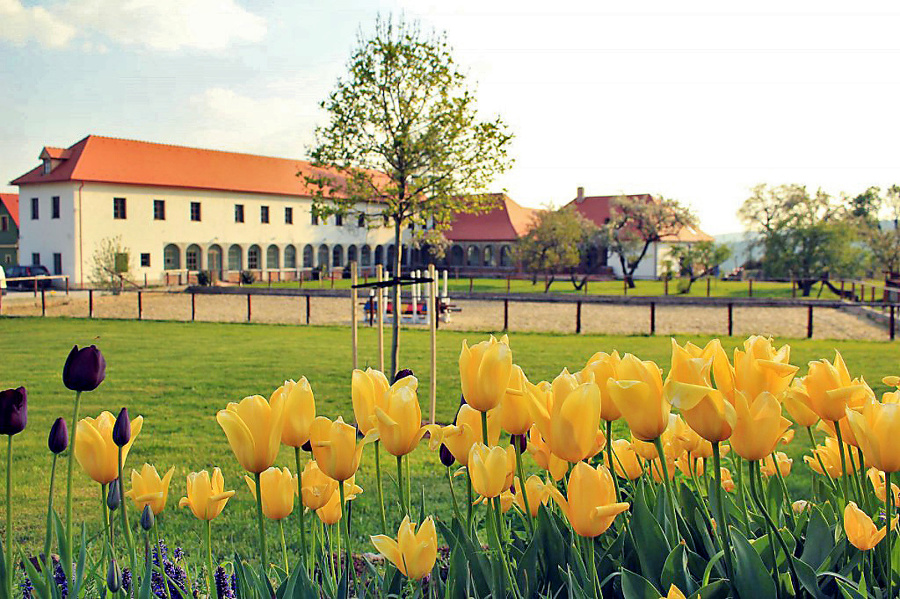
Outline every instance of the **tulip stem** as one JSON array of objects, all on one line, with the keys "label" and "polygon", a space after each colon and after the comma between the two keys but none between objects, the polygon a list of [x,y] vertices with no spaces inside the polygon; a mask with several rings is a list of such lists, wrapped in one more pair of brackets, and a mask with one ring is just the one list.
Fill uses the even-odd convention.
[{"label": "tulip stem", "polygon": [[713,448],[715,486],[717,503],[718,519],[718,528],[721,538],[722,546],[726,567],[726,573],[728,577],[730,586],[734,589],[733,569],[732,556],[729,539],[728,523],[723,498],[722,490],[720,446],[718,441],[711,444]]},{"label": "tulip stem", "polygon": [[294,447],[297,473],[298,493],[300,496],[299,514],[300,540],[300,548],[302,559],[306,559],[307,552],[306,547],[306,535],[304,517],[304,507],[302,499],[302,476],[300,450],[300,447]]},{"label": "tulip stem", "polygon": [[891,487],[891,472],[885,470],[885,495],[887,538],[887,592],[886,597],[892,597],[893,572],[892,557],[892,529],[893,501],[893,495]]},{"label": "tulip stem", "polygon": [[260,553],[262,565],[262,572],[265,574],[268,568],[268,564],[263,514],[262,505],[261,476],[258,471],[255,475],[257,506],[257,514],[259,533],[259,537]]},{"label": "tulip stem", "polygon": [[123,447],[118,447],[118,484],[119,500],[122,517],[122,525],[125,538],[129,548],[129,555],[131,570],[133,573],[135,569],[134,557],[135,552],[132,534],[128,521],[127,508],[124,495],[123,462]]},{"label": "tulip stem", "polygon": [[12,555],[13,557],[12,538],[12,496],[11,492],[12,486],[12,450],[13,434],[8,435],[7,454],[6,489],[6,573],[8,585],[8,598],[13,598],[13,582],[14,576]]},{"label": "tulip stem", "polygon": [[52,538],[53,520],[52,521],[53,507],[53,497],[57,459],[58,455],[53,452],[51,468],[48,499],[47,518],[47,526],[45,535],[44,550],[44,559],[49,564],[49,555]]},{"label": "tulip stem", "polygon": [[380,440],[376,440],[374,444],[375,446],[375,464],[376,474],[377,496],[379,504],[382,528],[382,533],[387,534],[386,516],[384,504],[382,480],[380,460]]},{"label": "tulip stem", "polygon": [[520,445],[519,445],[518,441],[514,441],[513,444],[516,456],[516,463],[520,485],[520,489],[522,493],[523,502],[525,507],[525,512],[524,516],[529,533],[533,535],[533,527],[530,504],[528,498],[526,487],[526,483]]},{"label": "tulip stem", "polygon": [[619,502],[620,495],[617,475],[615,473],[614,459],[612,445],[612,421],[606,421],[606,439],[607,461],[612,472],[615,492],[615,501]]},{"label": "tulip stem", "polygon": [[677,536],[678,526],[676,512],[676,504],[674,494],[668,474],[667,462],[662,444],[661,437],[656,437],[654,441],[662,471],[665,486],[670,504],[672,520],[671,524]]},{"label": "tulip stem", "polygon": [[[775,537],[785,555],[785,560],[788,566],[789,571],[793,587],[798,594],[801,588],[797,574],[793,562],[793,556],[787,545],[778,530],[777,526],[771,517],[764,503],[759,496],[754,482],[759,475],[759,461],[749,461],[750,474],[751,496],[756,503],[757,507],[764,518],[770,531]],[[770,547],[772,551],[773,559],[773,568],[776,572],[776,580],[777,578],[777,559],[774,547]]]},{"label": "tulip stem", "polygon": [[344,525],[343,530],[345,538],[346,548],[346,574],[348,582],[348,591],[349,589],[349,581],[351,576],[355,576],[355,569],[352,559],[350,533],[349,522],[350,517],[349,510],[345,510],[345,500],[344,481],[338,483],[341,511],[341,519]]},{"label": "tulip stem", "polygon": [[407,507],[407,503],[404,499],[403,469],[402,456],[396,456],[397,464],[397,475],[398,493],[401,509],[401,513],[404,517],[409,515],[409,511]]},{"label": "tulip stem", "polygon": [[452,503],[455,517],[461,524],[462,520],[461,515],[459,510],[457,501],[453,485],[451,473],[449,467],[447,467],[446,471],[448,483],[452,500]]},{"label": "tulip stem", "polygon": [[466,467],[467,489],[467,527],[470,534],[471,534],[473,525],[473,495],[472,482],[468,466]]},{"label": "tulip stem", "polygon": [[210,597],[214,591],[213,581],[214,573],[214,564],[212,556],[211,520],[206,520],[205,523],[207,547],[207,583]]},{"label": "tulip stem", "polygon": [[844,444],[842,439],[842,435],[838,421],[833,421],[834,428],[836,433],[836,437],[838,442],[838,447],[840,455],[842,471],[842,489],[844,502],[846,503],[848,496],[849,498],[848,478],[846,463],[846,457],[844,451]]},{"label": "tulip stem", "polygon": [[736,457],[733,462],[734,469],[737,476],[737,487],[739,494],[742,520],[745,534],[749,535],[749,519],[746,501],[746,490],[743,477],[743,463],[740,457]]},{"label": "tulip stem", "polygon": [[[69,584],[73,584],[74,580],[72,574],[73,535],[72,528],[72,487],[79,413],[81,396],[82,392],[77,390],[74,405],[74,410],[72,422],[71,442],[69,446],[69,451],[67,469],[66,525],[66,536],[65,543],[68,554],[68,559],[63,559],[63,569]],[[66,550],[61,553],[65,554]]]},{"label": "tulip stem", "polygon": [[811,427],[807,426],[806,429],[807,430],[811,445],[811,449],[817,460],[822,472],[823,477],[827,480],[829,485],[833,491],[837,490],[836,486],[824,464],[824,463],[820,454],[816,449],[816,441]]},{"label": "tulip stem", "polygon": [[866,499],[861,481],[861,472],[859,468],[857,468],[856,461],[854,458],[852,449],[848,445],[847,452],[851,468],[851,476],[854,483],[854,488],[858,495],[858,504],[866,508],[865,497]]},{"label": "tulip stem", "polygon": [[278,520],[280,534],[281,538],[281,547],[283,556],[283,560],[285,569],[285,575],[287,576],[289,572],[289,566],[284,529],[283,518]]},{"label": "tulip stem", "polygon": [[[162,518],[157,518],[156,524],[153,528],[156,550],[158,559],[158,563],[157,567],[163,581],[163,587],[166,593],[167,599],[171,599],[171,594],[170,585],[162,562],[162,558],[160,534],[159,532]],[[190,588],[190,580],[188,575],[188,588]],[[188,574],[188,570],[185,566],[186,577]]]},{"label": "tulip stem", "polygon": [[101,483],[101,493],[100,495],[102,511],[102,525],[105,532],[108,544],[111,548],[113,542],[111,534],[110,519],[108,515],[108,508],[106,500],[107,496],[107,483]]}]

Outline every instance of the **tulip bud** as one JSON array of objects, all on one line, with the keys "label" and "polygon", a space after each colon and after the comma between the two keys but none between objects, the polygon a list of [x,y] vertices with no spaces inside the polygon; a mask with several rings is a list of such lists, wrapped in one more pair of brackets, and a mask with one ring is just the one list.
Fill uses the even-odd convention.
[{"label": "tulip bud", "polygon": [[151,508],[149,504],[146,504],[143,509],[140,520],[141,527],[146,531],[150,531],[153,527],[155,522],[155,517]]},{"label": "tulip bud", "polygon": [[24,430],[27,423],[27,393],[25,387],[19,387],[15,389],[8,389],[0,392],[0,434],[7,435],[14,435]]},{"label": "tulip bud", "polygon": [[393,376],[392,384],[397,382],[397,381],[407,377],[414,376],[413,370],[409,369],[401,369]]},{"label": "tulip bud", "polygon": [[518,445],[520,452],[524,453],[527,449],[527,437],[524,435],[511,434],[510,439],[510,444],[514,446]]},{"label": "tulip bud", "polygon": [[443,465],[448,468],[454,464],[455,459],[451,451],[443,444],[441,444],[439,451],[440,460]]},{"label": "tulip bud", "polygon": [[117,593],[120,589],[122,585],[122,579],[121,572],[114,558],[109,561],[110,562],[107,573],[106,581],[108,590],[112,593]]},{"label": "tulip bud", "polygon": [[74,391],[91,391],[95,389],[101,384],[105,377],[106,362],[101,352],[94,345],[80,349],[75,345],[67,358],[63,372],[63,381],[66,387]]},{"label": "tulip bud", "polygon": [[311,443],[310,441],[306,441],[300,448],[307,452],[311,452],[312,450]]},{"label": "tulip bud", "polygon": [[69,437],[66,420],[60,416],[52,425],[48,439],[48,446],[51,452],[55,454],[59,454],[66,450],[69,442]]},{"label": "tulip bud", "polygon": [[108,509],[111,511],[115,511],[121,504],[121,497],[119,481],[120,480],[116,479],[110,483],[106,501]]},{"label": "tulip bud", "polygon": [[112,434],[112,441],[119,447],[123,447],[128,444],[131,438],[131,423],[127,408],[123,407],[120,412],[115,422]]}]

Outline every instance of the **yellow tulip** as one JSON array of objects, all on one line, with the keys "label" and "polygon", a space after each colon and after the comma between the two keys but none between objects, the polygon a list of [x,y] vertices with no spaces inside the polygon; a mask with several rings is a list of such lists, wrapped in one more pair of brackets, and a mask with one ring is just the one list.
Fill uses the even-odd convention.
[{"label": "yellow tulip", "polygon": [[453,455],[457,462],[464,466],[468,464],[469,451],[475,443],[485,443],[492,446],[498,444],[501,431],[500,422],[500,409],[496,408],[487,412],[488,441],[483,440],[482,419],[482,413],[464,403],[460,408],[456,418],[455,424],[445,426],[441,429],[440,436],[441,441]]},{"label": "yellow tulip", "polygon": [[[294,505],[294,496],[296,492],[296,479],[287,467],[281,469],[271,467],[260,474],[260,483],[262,498],[262,512],[268,518],[274,520],[284,519],[292,513]],[[254,479],[245,475],[245,479],[255,500],[256,496],[256,483]]]},{"label": "yellow tulip", "polygon": [[678,588],[675,584],[671,584],[669,589],[667,595],[663,597],[660,597],[660,599],[686,599],[685,595]]},{"label": "yellow tulip", "polygon": [[541,435],[536,426],[533,426],[530,431],[527,449],[539,467],[549,472],[555,481],[561,480],[568,471],[569,463],[553,454]]},{"label": "yellow tulip", "polygon": [[628,503],[617,503],[614,485],[611,475],[605,466],[599,465],[596,469],[583,462],[578,462],[574,467],[569,478],[566,498],[553,486],[551,494],[567,518],[574,532],[583,537],[593,538],[603,533],[610,527],[616,516],[630,508]]},{"label": "yellow tulip", "polygon": [[786,409],[791,417],[797,425],[805,427],[812,427],[821,419],[813,408],[813,405],[805,386],[803,379],[795,379],[791,387],[782,395],[782,400]]},{"label": "yellow tulip", "polygon": [[788,429],[778,442],[782,445],[787,445],[791,443],[795,437],[795,429]]},{"label": "yellow tulip", "polygon": [[848,405],[859,405],[869,398],[874,399],[874,395],[868,385],[860,379],[852,379],[840,353],[836,351],[833,365],[826,359],[810,362],[807,376],[802,380],[810,401],[811,407],[821,419],[829,421],[838,421],[843,419]]},{"label": "yellow tulip", "polygon": [[605,439],[600,430],[600,390],[594,382],[579,384],[576,378],[565,370],[553,382],[550,393],[545,393],[533,385],[527,385],[528,405],[536,426],[553,454],[569,462],[574,463],[596,454],[600,450]]},{"label": "yellow tulip", "polygon": [[345,481],[355,474],[358,469],[362,452],[366,444],[378,438],[377,431],[371,431],[358,443],[356,436],[356,428],[345,423],[340,415],[336,421],[320,416],[314,420],[310,432],[310,440],[314,458],[322,472],[328,476],[338,481]]},{"label": "yellow tulip", "polygon": [[693,458],[688,452],[678,457],[675,461],[675,465],[682,473],[685,477],[690,478],[694,476],[702,476],[704,469],[704,460],[701,458]]},{"label": "yellow tulip", "polygon": [[668,418],[671,408],[663,393],[663,384],[659,367],[651,361],[641,361],[632,354],[625,354],[617,368],[617,379],[608,380],[608,389],[610,397],[623,416],[634,436],[643,441],[652,441],[660,436],[668,425]]},{"label": "yellow tulip", "polygon": [[[812,449],[812,456],[804,456],[804,461],[817,473],[821,475],[826,475],[832,478],[840,478],[843,473],[838,441],[833,437],[826,437],[824,445],[819,445]],[[844,444],[844,448],[845,456],[850,450],[850,445]],[[847,460],[846,465],[849,472],[852,468],[851,463]],[[819,460],[824,464],[825,472],[823,472]]]},{"label": "yellow tulip", "polygon": [[337,488],[338,482],[324,474],[319,468],[315,460],[310,460],[305,466],[301,475],[300,482],[300,495],[302,503],[305,507],[313,511],[317,510],[325,506],[328,502],[333,494],[337,493]]},{"label": "yellow tulip", "polygon": [[133,469],[131,473],[131,482],[132,488],[124,494],[133,500],[138,511],[142,511],[145,506],[149,505],[155,516],[161,513],[166,505],[171,478],[174,472],[174,467],[170,468],[161,479],[155,467],[145,463],[142,468],[140,473]]},{"label": "yellow tulip", "polygon": [[525,490],[528,497],[528,509],[526,509],[524,497],[521,488],[521,482],[518,477],[515,477],[514,484],[515,493],[512,495],[516,506],[524,513],[529,513],[533,519],[537,517],[540,506],[544,504],[549,500],[551,485],[546,483],[539,477],[535,475],[531,475],[526,479],[525,486]]},{"label": "yellow tulip", "polygon": [[470,348],[464,339],[459,361],[460,377],[463,396],[466,402],[478,411],[486,412],[498,406],[506,393],[512,372],[512,353],[505,338],[498,342],[492,335],[490,340],[478,343]]},{"label": "yellow tulip", "polygon": [[[886,500],[886,482],[884,473],[874,468],[869,468],[867,472],[867,476],[873,487],[876,495],[883,504]],[[893,499],[893,504],[896,506],[900,505],[900,487],[892,482],[891,488]]]},{"label": "yellow tulip", "polygon": [[[846,398],[846,411],[861,412],[866,405],[875,401],[874,393],[863,380],[861,384],[864,390],[853,394]],[[840,430],[842,441],[855,447],[860,447],[854,431],[850,425],[848,418],[844,417],[837,421]],[[821,420],[816,428],[825,432],[831,436],[837,436],[834,421],[825,420]],[[890,394],[885,394],[886,397]]]},{"label": "yellow tulip", "polygon": [[426,433],[431,433],[433,441],[437,439],[440,427],[436,425],[422,426],[421,411],[417,395],[417,380],[413,375],[401,379],[394,383],[385,394],[383,407],[376,405],[375,412],[379,437],[386,451],[395,456],[403,456],[413,451]]},{"label": "yellow tulip", "polygon": [[610,397],[608,387],[608,379],[616,379],[618,375],[617,368],[621,360],[617,350],[612,353],[598,352],[588,359],[586,366],[581,370],[581,382],[587,382],[585,379],[588,374],[592,376],[600,391],[601,397],[601,419],[608,422],[612,422],[621,418],[621,413]]},{"label": "yellow tulip", "polygon": [[[316,510],[316,514],[323,523],[327,525],[333,525],[340,521],[342,517],[342,507],[340,501],[340,494],[335,485],[335,490],[324,506]],[[345,503],[354,499],[358,494],[362,493],[363,489],[355,484],[354,479],[356,477],[352,477],[343,482],[345,495]]]},{"label": "yellow tulip", "polygon": [[[776,351],[772,339],[753,335],[743,342],[743,348],[734,350],[733,389],[742,393],[749,403],[753,403],[761,394],[767,392],[777,398],[789,387],[799,367],[790,364],[790,346],[785,345]],[[720,369],[724,371],[724,364],[718,369],[714,368],[717,387],[728,396],[728,392],[720,385]],[[728,385],[727,375],[724,382]],[[716,351],[716,355],[724,355]]]},{"label": "yellow tulip", "polygon": [[[661,462],[658,458],[649,461],[649,467],[653,480],[657,483],[662,483],[664,479],[663,474],[664,474]],[[666,457],[666,471],[668,474],[668,479],[673,480],[676,468],[675,460],[667,456]]]},{"label": "yellow tulip", "polygon": [[437,540],[435,527],[431,516],[427,517],[417,529],[407,515],[401,523],[396,540],[384,535],[377,535],[370,538],[377,551],[395,566],[406,577],[413,580],[421,579],[433,569],[437,555]]},{"label": "yellow tulip", "polygon": [[499,447],[488,447],[481,443],[477,443],[472,446],[468,459],[468,466],[473,488],[476,492],[489,498],[497,497],[505,490],[509,489],[512,484],[515,470],[515,452],[513,446]]},{"label": "yellow tulip", "polygon": [[232,450],[241,466],[246,470],[253,473],[261,473],[274,464],[281,442],[285,417],[285,403],[282,394],[274,394],[269,403],[260,395],[247,396],[238,403],[230,402],[225,409],[217,413],[216,420],[225,432]]},{"label": "yellow tulip", "polygon": [[[900,417],[900,403],[882,403],[877,401],[866,404],[862,409],[861,413],[850,409],[846,410],[850,426],[868,463],[884,472],[895,472],[900,471]],[[893,399],[892,394],[885,394],[885,398],[889,400]]]},{"label": "yellow tulip", "polygon": [[760,464],[760,471],[763,476],[768,477],[776,475],[776,468],[782,477],[787,477],[790,473],[793,460],[787,456],[784,452],[777,452],[772,455],[767,456]]},{"label": "yellow tulip", "polygon": [[753,461],[760,460],[772,453],[781,437],[790,426],[791,422],[782,416],[781,405],[769,391],[762,391],[750,405],[742,392],[738,391],[735,397],[735,407],[737,414],[737,421],[732,435],[730,439],[730,443],[735,452],[746,460]]},{"label": "yellow tulip", "polygon": [[[113,441],[112,433],[116,418],[109,411],[103,411],[96,419],[88,417],[80,420],[77,425],[78,435],[78,441],[74,449],[75,457],[80,465],[93,480],[101,484],[107,484],[118,478],[118,448]],[[129,442],[122,448],[123,466],[132,445],[141,431],[143,420],[142,415],[131,420],[131,436]]]},{"label": "yellow tulip", "polygon": [[688,425],[686,425],[680,435],[681,445],[685,451],[689,452],[693,458],[710,458],[713,454],[712,446],[711,442],[705,439],[698,434]]},{"label": "yellow tulip", "polygon": [[[515,496],[511,490],[507,489],[502,492],[498,497],[500,501],[501,514],[506,514],[514,504],[515,500]],[[490,498],[480,495],[473,503],[473,505],[485,504],[489,506],[489,509],[493,509],[490,505]]]},{"label": "yellow tulip", "polygon": [[810,506],[809,502],[805,500],[797,500],[792,503],[792,510],[794,514],[799,515],[806,511]]},{"label": "yellow tulip", "polygon": [[736,415],[734,408],[726,399],[724,394],[711,386],[710,372],[713,360],[713,353],[718,347],[718,340],[709,343],[708,350],[701,350],[692,344],[682,347],[673,338],[672,343],[672,367],[666,379],[664,390],[667,401],[680,410],[681,414],[690,427],[701,437],[711,442],[720,442],[729,438],[735,425]]},{"label": "yellow tulip", "polygon": [[[686,450],[685,441],[689,429],[677,414],[669,414],[668,421],[668,425],[661,435],[660,440],[663,447],[663,451],[670,461],[680,455]],[[658,453],[655,443],[640,440],[632,432],[632,446],[634,450],[638,455],[647,460],[653,460],[658,458]]]},{"label": "yellow tulip", "polygon": [[513,364],[507,391],[504,395],[500,405],[501,425],[506,432],[516,435],[525,435],[533,424],[533,419],[527,405],[528,401],[525,394],[525,388],[528,383],[527,377],[518,365]]},{"label": "yellow tulip", "polygon": [[283,402],[285,415],[281,438],[281,442],[288,446],[297,448],[302,446],[309,441],[309,429],[316,416],[316,411],[314,395],[306,377],[302,377],[298,383],[292,380],[287,381],[273,393],[273,398],[270,398],[270,405],[272,405],[275,394],[280,394]]},{"label": "yellow tulip", "polygon": [[735,485],[731,473],[729,469],[725,467],[720,467],[720,473],[722,488],[727,492],[731,492],[735,489]]},{"label": "yellow tulip", "polygon": [[[850,501],[845,508],[844,515],[844,529],[849,542],[858,549],[864,551],[872,549],[887,535],[887,526],[877,529],[875,524],[867,514],[858,508],[856,502]],[[892,519],[891,528],[896,528],[897,518]]]},{"label": "yellow tulip", "polygon": [[179,507],[190,507],[195,517],[202,520],[211,520],[218,516],[224,508],[229,498],[235,495],[235,491],[224,491],[224,479],[220,469],[215,467],[211,479],[208,471],[192,472],[187,477],[187,496],[180,499]]},{"label": "yellow tulip", "polygon": [[351,382],[351,396],[354,414],[360,432],[364,435],[376,427],[375,407],[379,406],[383,407],[384,397],[390,386],[386,376],[380,371],[369,368],[365,371],[356,369],[352,371]]},{"label": "yellow tulip", "polygon": [[607,468],[612,468],[612,470],[618,477],[630,480],[634,480],[641,476],[643,469],[631,444],[625,439],[617,439],[612,442],[613,464],[609,464],[608,456],[604,455],[604,462]]}]

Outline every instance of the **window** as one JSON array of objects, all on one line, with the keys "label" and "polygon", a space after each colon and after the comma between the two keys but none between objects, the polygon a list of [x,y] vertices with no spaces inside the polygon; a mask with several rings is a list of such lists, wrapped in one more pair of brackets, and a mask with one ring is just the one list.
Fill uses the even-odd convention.
[{"label": "window", "polygon": [[190,220],[197,222],[201,221],[201,206],[200,202],[191,202],[190,207]]},{"label": "window", "polygon": [[53,275],[62,275],[62,257],[61,253],[53,253]]},{"label": "window", "polygon": [[39,198],[31,198],[31,220],[39,220]]},{"label": "window", "polygon": [[234,219],[236,223],[244,223],[244,205],[240,204],[235,204],[234,209]]},{"label": "window", "polygon": [[256,270],[260,268],[260,256],[261,252],[259,246],[253,244],[248,251],[248,268]]},{"label": "window", "polygon": [[2,215],[1,217],[0,215],[0,231],[7,231],[9,228],[9,220],[7,216],[6,215]]},{"label": "window", "polygon": [[292,207],[284,207],[284,220],[285,224],[293,224],[293,211]]},{"label": "window", "polygon": [[315,212],[311,211],[311,225],[318,225],[319,223],[318,215]]},{"label": "window", "polygon": [[269,206],[260,206],[260,223],[269,223]]},{"label": "window", "polygon": [[337,214],[335,218],[335,225],[339,227],[344,225],[343,224],[343,217],[341,214]]},{"label": "window", "polygon": [[126,219],[126,198],[113,198],[114,204],[113,209],[114,207],[113,213],[114,219]]},{"label": "window", "polygon": [[51,199],[51,219],[60,219],[60,196],[53,196]]},{"label": "window", "polygon": [[140,256],[140,266],[143,267],[150,267],[151,265],[150,257],[150,253],[141,253]]},{"label": "window", "polygon": [[42,163],[42,174],[46,175],[50,173],[52,169],[52,164],[50,160],[48,159],[44,159]]},{"label": "window", "polygon": [[360,214],[358,218],[358,225],[356,225],[360,228],[362,228],[366,226],[366,220],[365,215]]},{"label": "window", "polygon": [[201,260],[201,249],[195,244],[193,244],[187,248],[185,255],[186,260],[185,261],[186,268],[190,271],[195,271],[200,268]]},{"label": "window", "polygon": [[32,253],[32,264],[35,265],[39,265],[40,263],[40,254],[38,253]]},{"label": "window", "polygon": [[155,199],[153,206],[153,214],[154,220],[166,220],[165,211],[165,201],[163,200]]}]

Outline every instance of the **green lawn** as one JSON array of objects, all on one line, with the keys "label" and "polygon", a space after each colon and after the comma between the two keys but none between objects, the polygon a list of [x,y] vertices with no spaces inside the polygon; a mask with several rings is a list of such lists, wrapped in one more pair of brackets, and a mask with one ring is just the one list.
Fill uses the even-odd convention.
[{"label": "green lawn", "polygon": [[[710,297],[747,298],[751,287],[748,281],[726,281],[710,278]],[[754,281],[752,285],[753,297],[780,298],[792,298],[791,284],[787,282]],[[665,282],[658,280],[637,280],[635,289],[628,289],[627,296],[663,296],[666,292]],[[622,280],[588,282],[588,294],[622,296],[626,293]],[[500,278],[473,278],[471,282],[471,290],[475,292],[507,293],[507,280]],[[350,289],[350,280],[346,279],[325,279],[320,281],[304,281],[302,287],[309,289]],[[514,293],[541,293],[545,290],[543,280],[534,285],[530,280],[511,280],[509,292]],[[452,274],[448,281],[449,294],[468,293],[470,288],[470,278],[453,279]],[[576,293],[583,294],[585,290],[577,291],[567,277],[554,281],[549,290],[555,293]],[[704,297],[707,293],[707,281],[703,279],[695,282],[686,297]],[[267,282],[261,281],[252,285],[257,287],[296,288],[299,284],[295,281],[283,282],[273,281],[270,286]],[[818,284],[809,297],[813,299],[833,300],[838,299],[826,286],[819,295]],[[679,282],[674,280],[669,282],[668,295],[677,295]],[[869,284],[873,283],[883,285],[883,281],[873,281],[866,284],[866,298],[871,292]],[[876,289],[876,300],[880,300],[880,289]],[[798,289],[796,297],[801,297]]]},{"label": "green lawn", "polygon": [[[46,435],[53,420],[60,415],[70,419],[73,395],[62,386],[61,369],[72,344],[98,344],[108,361],[107,379],[97,391],[84,395],[82,416],[127,406],[133,416],[141,414],[146,420],[127,463],[133,467],[149,460],[162,471],[173,465],[177,468],[162,525],[163,534],[196,554],[201,544],[201,528],[187,510],[176,509],[189,471],[221,466],[228,486],[238,493],[213,525],[220,556],[229,556],[234,548],[252,543],[255,537],[254,502],[221,429],[215,421],[216,410],[251,393],[267,395],[286,378],[308,377],[316,394],[318,414],[351,420],[349,330],[337,327],[302,327],[263,325],[14,318],[0,318],[0,389],[24,384],[29,390],[30,417],[27,430],[15,438],[15,476],[16,534],[30,552],[37,549],[42,535],[50,454],[46,448]],[[594,351],[616,349],[667,364],[670,350],[669,338],[553,335],[520,333],[511,338],[515,358],[532,380],[553,378],[564,366],[577,370]],[[795,364],[833,355],[832,347],[840,348],[853,374],[861,374],[881,392],[881,376],[900,373],[900,351],[896,346],[881,342],[784,340],[792,343]],[[488,334],[439,331],[438,420],[452,420],[460,396],[456,360],[462,340],[478,341]],[[416,498],[425,487],[426,511],[447,517],[451,509],[444,471],[434,454],[423,447],[413,454],[412,475]],[[366,491],[355,501],[353,518],[357,548],[368,548],[367,534],[377,532],[372,451],[366,452],[358,482]],[[423,411],[427,416],[428,335],[418,331],[403,331],[402,364],[420,374]],[[76,515],[95,531],[99,525],[98,487],[78,471]],[[803,439],[799,438],[789,449],[796,469],[788,481],[794,494],[806,493],[809,469],[802,463]],[[377,363],[375,331],[360,330],[361,366]],[[386,479],[388,514],[393,523],[398,520],[393,478]],[[284,449],[278,462],[293,468],[293,455]],[[270,544],[276,546],[276,527],[270,527]],[[63,500],[63,483],[56,497],[57,507]],[[723,340],[730,347],[741,341],[734,338]]]}]

